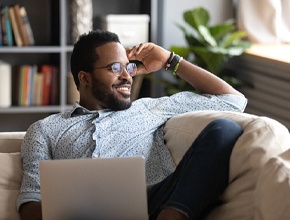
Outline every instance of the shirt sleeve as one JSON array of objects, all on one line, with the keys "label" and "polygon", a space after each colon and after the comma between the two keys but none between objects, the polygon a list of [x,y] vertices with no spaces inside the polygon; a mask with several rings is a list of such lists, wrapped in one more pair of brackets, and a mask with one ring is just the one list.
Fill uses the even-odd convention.
[{"label": "shirt sleeve", "polygon": [[23,166],[23,177],[19,196],[17,202],[17,210],[19,211],[20,206],[24,203],[28,202],[37,201],[41,201],[40,192],[39,164],[40,161],[43,160],[51,159],[51,155],[49,149],[49,143],[48,138],[45,137],[44,133],[41,128],[41,122],[39,121],[30,126],[27,131],[21,146],[21,154]]},{"label": "shirt sleeve", "polygon": [[157,99],[153,100],[148,104],[148,108],[152,110],[157,114],[163,115],[169,117],[174,116],[172,115],[180,114],[192,111],[212,110],[219,111],[228,111],[243,112],[245,108],[247,103],[247,99],[243,96],[231,94],[214,95],[208,94],[198,94],[190,92],[181,92],[173,95],[169,97],[164,97]]},{"label": "shirt sleeve", "polygon": [[239,95],[229,94],[214,95],[208,94],[197,94],[189,92],[182,92],[177,94],[170,97],[173,100],[170,102],[175,102],[179,105],[183,106],[184,108],[183,112],[184,111],[194,111],[207,110],[226,111],[230,111],[243,112],[246,106],[247,100],[245,97]]}]

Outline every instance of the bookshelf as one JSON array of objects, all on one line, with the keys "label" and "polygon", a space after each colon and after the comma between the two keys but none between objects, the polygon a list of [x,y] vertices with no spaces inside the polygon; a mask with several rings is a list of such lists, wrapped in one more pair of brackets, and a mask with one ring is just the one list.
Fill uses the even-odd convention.
[{"label": "bookshelf", "polygon": [[[29,125],[37,120],[57,112],[63,112],[71,107],[67,99],[67,75],[70,71],[69,63],[71,53],[73,48],[71,40],[70,29],[70,0],[14,0],[2,0],[1,5],[7,5],[18,4],[25,7],[28,15],[34,36],[35,41],[35,45],[19,47],[17,46],[0,46],[0,60],[10,64],[12,67],[18,65],[36,65],[49,64],[57,66],[59,71],[59,104],[55,105],[37,106],[22,106],[0,107],[0,131],[25,131]],[[93,0],[93,19],[108,14],[150,14],[150,1],[142,0],[138,1],[134,0]],[[93,28],[97,28],[94,21]]]}]

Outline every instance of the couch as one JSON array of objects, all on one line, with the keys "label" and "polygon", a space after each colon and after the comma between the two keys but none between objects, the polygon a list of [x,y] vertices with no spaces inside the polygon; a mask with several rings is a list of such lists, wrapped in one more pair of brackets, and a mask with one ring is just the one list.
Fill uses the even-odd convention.
[{"label": "couch", "polygon": [[[164,130],[164,135],[166,143],[173,156],[175,163],[178,163],[187,149],[200,132],[208,123],[216,118],[228,118],[237,122],[243,127],[244,131],[242,135],[235,144],[231,157],[230,166],[229,184],[225,191],[221,196],[223,204],[213,210],[206,219],[211,220],[244,220],[248,219],[253,220],[283,220],[290,219],[290,137],[288,129],[280,123],[270,118],[243,113],[208,111],[199,111],[197,112],[191,112],[176,116],[169,120],[166,124]],[[19,150],[25,132],[0,132],[0,220],[15,220],[19,219],[15,204],[18,195],[22,177],[22,168]]]}]

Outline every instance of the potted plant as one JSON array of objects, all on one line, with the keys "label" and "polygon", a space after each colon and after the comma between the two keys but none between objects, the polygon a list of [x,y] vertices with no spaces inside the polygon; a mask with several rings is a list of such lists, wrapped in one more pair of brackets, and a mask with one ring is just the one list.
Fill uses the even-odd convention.
[{"label": "potted plant", "polygon": [[[184,21],[188,24],[191,30],[184,26],[177,23],[177,25],[183,32],[188,45],[186,46],[172,46],[170,50],[183,57],[189,61],[211,72],[224,80],[234,87],[238,87],[244,84],[228,70],[226,70],[226,66],[231,58],[241,55],[245,50],[251,46],[250,42],[243,39],[247,36],[246,32],[240,31],[236,29],[234,18],[223,23],[211,26],[209,25],[210,17],[209,13],[205,8],[200,7],[192,10],[185,11],[183,14]],[[165,85],[166,92],[170,95],[179,91],[192,90],[192,87],[186,82],[177,76],[174,83],[163,80],[162,81]]]}]

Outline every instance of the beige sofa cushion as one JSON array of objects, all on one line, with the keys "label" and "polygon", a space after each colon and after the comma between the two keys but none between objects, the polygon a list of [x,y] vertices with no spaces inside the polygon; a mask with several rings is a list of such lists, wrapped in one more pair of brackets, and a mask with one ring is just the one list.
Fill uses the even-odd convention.
[{"label": "beige sofa cushion", "polygon": [[[290,189],[289,191],[290,183],[290,150],[287,151],[269,160],[266,164],[262,169],[258,179],[257,185],[257,189],[255,193],[257,211],[255,219],[272,220],[285,220],[290,218]],[[266,192],[272,192],[270,193],[264,193]]]},{"label": "beige sofa cushion", "polygon": [[20,155],[19,151],[15,153],[0,153],[0,165],[0,202],[0,219],[15,220],[20,219],[18,212],[16,210],[16,201],[19,194],[19,191],[22,179],[22,164]]},{"label": "beige sofa cushion", "polygon": [[178,163],[188,148],[203,128],[211,121],[217,118],[226,118],[234,120],[243,127],[244,132],[236,143],[231,156],[230,165],[229,185],[222,196],[224,204],[212,211],[208,218],[216,220],[239,219],[254,219],[255,214],[259,208],[256,204],[254,192],[256,188],[257,178],[261,169],[271,157],[280,154],[289,148],[290,138],[289,133],[285,126],[276,121],[266,117],[260,117],[244,113],[207,111],[202,111],[198,112],[191,112],[176,116],[167,122],[164,130],[166,143],[172,154],[176,163]]},{"label": "beige sofa cushion", "polygon": [[0,153],[4,153],[19,152],[20,150],[21,144],[23,139],[26,132],[0,132]]}]

